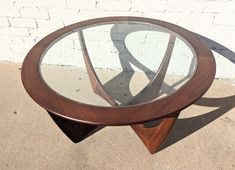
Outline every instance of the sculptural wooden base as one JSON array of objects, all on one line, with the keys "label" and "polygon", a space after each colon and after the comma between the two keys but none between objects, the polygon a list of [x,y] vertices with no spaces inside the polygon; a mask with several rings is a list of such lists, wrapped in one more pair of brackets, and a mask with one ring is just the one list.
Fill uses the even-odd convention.
[{"label": "sculptural wooden base", "polygon": [[[170,116],[163,118],[160,124],[153,127],[146,127],[142,124],[132,125],[130,126],[139,137],[151,153],[155,153],[159,149],[160,145],[164,142],[170,131],[173,125],[179,114],[179,112],[171,114],[174,116]],[[173,49],[176,37],[171,33],[169,40],[168,46],[162,62],[155,76],[143,90],[137,95],[127,103],[122,103],[121,105],[132,105],[153,99],[159,95],[160,91],[167,69]],[[84,139],[94,133],[103,128],[105,126],[100,126],[90,125],[72,121],[55,115],[49,112],[49,113],[53,119],[60,128],[72,141],[76,143]],[[104,99],[112,106],[117,106],[119,105],[114,99],[114,98],[105,91],[104,87],[97,76],[95,71],[90,60],[84,39],[83,33],[80,29],[79,34],[80,42],[86,67],[93,91],[98,95]]]},{"label": "sculptural wooden base", "polygon": [[[157,125],[149,127],[145,127],[143,124],[131,125],[131,127],[134,131],[139,137],[142,141],[151,154],[156,153],[157,151],[164,142],[178,117],[179,113],[176,113],[172,115],[162,119],[160,123]],[[48,111],[49,114],[54,121],[69,139],[75,143],[77,143],[81,141],[100,130],[106,126],[102,126],[90,125],[73,121],[56,115]]]},{"label": "sculptural wooden base", "polygon": [[[60,128],[72,141],[76,143],[88,137],[104,127],[98,124],[109,125],[131,125],[131,127],[143,142],[151,153],[156,152],[167,137],[181,110],[189,106],[204,94],[213,82],[215,74],[215,61],[212,53],[204,42],[200,41],[196,36],[189,31],[178,26],[162,21],[146,18],[123,16],[121,17],[110,17],[94,19],[80,22],[62,28],[50,34],[38,42],[28,53],[25,59],[22,67],[21,76],[23,84],[26,90],[37,103],[44,108],[50,110],[49,114],[55,122]],[[122,101],[117,100],[116,95],[111,95],[99,79],[92,64],[83,33],[83,29],[90,28],[94,26],[108,24],[113,23],[116,30],[118,24],[125,25],[125,29],[120,29],[119,35],[118,44],[124,44],[125,54],[122,49],[118,49],[115,45],[116,39],[111,37],[113,43],[112,47],[116,47],[119,51],[118,55],[121,62],[126,58],[125,64],[121,64],[123,72],[127,70],[126,66],[130,67],[130,70],[136,70],[131,66],[133,65],[144,72],[150,81],[138,94],[129,96],[128,100]],[[55,92],[44,79],[40,71],[40,66],[45,55],[48,49],[66,36],[77,31],[81,52],[82,51],[85,64],[92,89],[94,93],[98,95],[110,104],[110,107],[91,105],[79,102]],[[169,34],[168,44],[157,69],[153,72],[133,56],[126,46],[125,42],[127,35],[140,30],[135,23],[145,23],[151,27],[155,26],[161,32]],[[192,53],[196,58],[196,65],[191,65],[187,77],[188,81],[180,88],[176,87],[186,80],[171,84],[171,92],[168,92],[166,84],[164,81],[171,60],[174,49],[174,47],[178,39],[183,41],[190,48]],[[128,79],[126,89],[131,94]],[[153,124],[153,120],[161,120],[160,124]],[[150,70],[154,76],[148,77],[147,75]],[[91,124],[79,123],[85,121]],[[136,124],[141,121],[145,124]],[[181,62],[180,56],[177,60]],[[137,28],[135,31],[131,28]],[[128,57],[122,56],[128,54]],[[117,37],[116,31],[114,36]],[[183,60],[180,64],[184,64]],[[165,96],[160,98],[163,94]]]},{"label": "sculptural wooden base", "polygon": [[145,145],[149,151],[149,152],[153,154],[154,153],[159,149],[162,143],[164,143],[172,128],[179,115],[179,113],[177,113],[162,119],[164,120],[162,120],[160,123],[160,124],[153,127],[144,127],[143,124],[133,125],[130,126],[139,137]]},{"label": "sculptural wooden base", "polygon": [[67,137],[75,143],[77,143],[88,137],[98,131],[104,127],[104,126],[89,125],[87,124],[77,122],[67,119],[64,118],[56,115],[48,111],[49,114],[54,121],[58,126],[64,133]]}]

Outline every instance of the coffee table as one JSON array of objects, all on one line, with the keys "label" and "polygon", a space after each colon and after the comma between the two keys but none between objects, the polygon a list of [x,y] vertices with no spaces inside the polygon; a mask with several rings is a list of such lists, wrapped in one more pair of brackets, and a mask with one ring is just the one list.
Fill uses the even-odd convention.
[{"label": "coffee table", "polygon": [[150,152],[155,153],[167,137],[181,111],[192,104],[205,93],[213,81],[215,74],[215,61],[212,53],[204,42],[200,40],[191,32],[181,27],[162,21],[148,18],[123,16],[121,17],[107,17],[88,20],[76,23],[62,28],[50,34],[37,43],[28,53],[23,63],[21,75],[24,87],[33,100],[46,110],[59,127],[73,142],[77,143],[107,126],[114,126],[129,125],[139,137]]}]

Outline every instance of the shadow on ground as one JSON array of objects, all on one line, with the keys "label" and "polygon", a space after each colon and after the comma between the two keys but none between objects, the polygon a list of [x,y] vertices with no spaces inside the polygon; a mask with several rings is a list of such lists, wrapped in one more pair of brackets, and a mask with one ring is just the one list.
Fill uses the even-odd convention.
[{"label": "shadow on ground", "polygon": [[[217,109],[199,116],[182,119],[178,119],[174,126],[172,131],[165,143],[164,143],[160,149],[160,150],[164,149],[181,140],[195,132],[199,130],[220,117],[221,116],[233,108],[234,108],[235,104],[235,95],[232,95],[232,96],[220,98],[204,98],[206,97],[200,98],[197,102],[193,103],[196,105],[210,107],[217,107]],[[229,60],[234,64],[235,64],[235,53],[229,49],[218,43],[210,39],[198,34],[195,34],[208,45],[210,49],[218,53],[222,56]]]}]

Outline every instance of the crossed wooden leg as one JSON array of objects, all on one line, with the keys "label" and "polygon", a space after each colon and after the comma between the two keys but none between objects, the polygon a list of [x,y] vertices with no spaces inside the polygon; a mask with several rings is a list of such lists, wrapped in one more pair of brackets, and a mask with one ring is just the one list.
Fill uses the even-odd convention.
[{"label": "crossed wooden leg", "polygon": [[175,113],[170,116],[163,118],[163,119],[160,123],[160,124],[153,127],[144,127],[144,125],[143,124],[131,125],[131,127],[134,131],[139,137],[145,145],[149,151],[149,152],[153,154],[154,153],[160,148],[161,144],[165,141],[173,126],[179,115],[179,112]]},{"label": "crossed wooden leg", "polygon": [[[164,118],[163,119],[160,124],[153,127],[146,127],[142,124],[132,125],[130,126],[139,137],[151,153],[155,153],[159,149],[160,145],[164,142],[173,126],[180,112],[176,112]],[[176,38],[174,34],[171,34],[169,40],[167,48],[161,64],[160,65],[154,77],[144,89],[130,101],[127,103],[123,103],[120,105],[132,105],[137,103],[141,103],[145,101],[149,101],[159,96],[160,90],[162,86],[163,82],[169,63],[173,49]],[[87,124],[77,122],[60,117],[48,111],[48,112],[52,118],[62,131],[75,143],[79,142],[84,139],[93,134],[104,127],[104,126],[89,125]],[[92,87],[93,91],[104,99],[112,106],[117,106],[119,105],[105,90],[102,84],[97,76],[95,71],[90,60],[84,39],[82,30],[79,30],[78,33],[81,47],[85,63]]]},{"label": "crossed wooden leg", "polygon": [[[139,137],[142,141],[149,151],[152,154],[157,152],[163,142],[164,142],[173,126],[179,115],[179,111],[178,113],[174,113],[173,115],[163,118],[161,122],[157,125],[152,127],[144,127],[144,125],[143,124],[131,125],[131,127],[134,131]],[[105,126],[100,126],[90,125],[73,121],[56,115],[48,111],[49,114],[58,126],[66,135],[69,139],[75,143],[77,143],[88,137],[93,134],[102,129]]]},{"label": "crossed wooden leg", "polygon": [[75,143],[77,143],[88,137],[98,131],[102,129],[105,126],[102,126],[90,125],[73,121],[56,115],[48,111],[47,111],[51,117],[58,126],[64,133],[67,137]]}]

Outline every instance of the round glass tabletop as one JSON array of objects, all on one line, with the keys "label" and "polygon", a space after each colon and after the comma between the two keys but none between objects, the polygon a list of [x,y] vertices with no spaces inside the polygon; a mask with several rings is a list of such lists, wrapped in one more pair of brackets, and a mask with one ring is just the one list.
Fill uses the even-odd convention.
[{"label": "round glass tabletop", "polygon": [[46,50],[41,57],[40,70],[42,78],[47,85],[55,92],[69,99],[83,103],[100,106],[123,106],[140,104],[163,98],[172,94],[185,85],[191,78],[194,74],[197,64],[197,58],[193,47],[182,36],[175,32],[161,26],[145,22],[135,21],[108,21],[84,26],[68,33],[56,39]]},{"label": "round glass tabletop", "polygon": [[24,87],[33,100],[51,113],[75,121],[97,125],[127,125],[148,122],[180,111],[190,105],[205,93],[213,81],[215,74],[215,61],[212,53],[206,44],[199,39],[191,32],[183,28],[173,24],[158,20],[148,18],[123,16],[121,17],[107,17],[88,20],[76,23],[57,30],[48,35],[37,43],[28,53],[25,59],[22,67],[21,76]]}]

